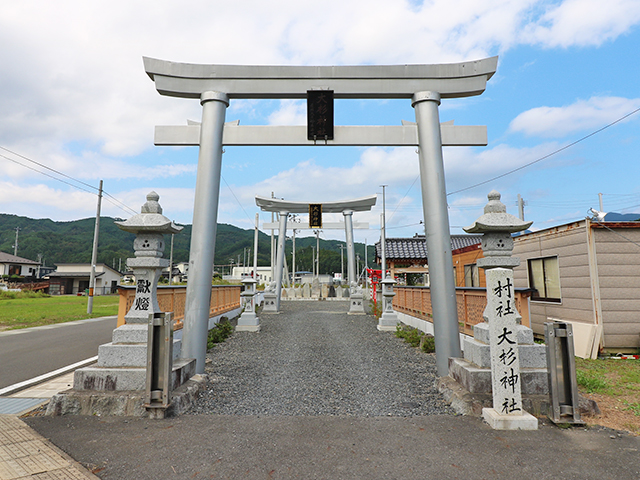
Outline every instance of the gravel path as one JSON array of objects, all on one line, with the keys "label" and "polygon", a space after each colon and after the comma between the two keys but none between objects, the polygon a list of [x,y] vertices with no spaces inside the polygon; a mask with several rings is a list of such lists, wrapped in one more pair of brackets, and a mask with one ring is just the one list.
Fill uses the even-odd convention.
[{"label": "gravel path", "polygon": [[212,361],[205,367],[210,380],[189,414],[314,416],[330,415],[368,417],[375,416],[418,416],[453,413],[434,386],[436,377],[435,358],[409,346],[389,332],[378,332],[375,319],[368,315],[347,315],[348,302],[282,302],[282,314],[261,314],[261,333],[237,332],[224,343],[214,347],[206,356]]}]

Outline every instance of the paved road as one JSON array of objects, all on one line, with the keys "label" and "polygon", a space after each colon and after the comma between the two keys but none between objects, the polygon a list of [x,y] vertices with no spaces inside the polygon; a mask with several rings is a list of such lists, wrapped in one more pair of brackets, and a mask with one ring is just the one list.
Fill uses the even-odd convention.
[{"label": "paved road", "polygon": [[99,345],[110,342],[112,331],[116,328],[117,316],[110,316],[94,319],[83,320],[47,326],[0,332],[0,388],[15,384],[97,355]]}]

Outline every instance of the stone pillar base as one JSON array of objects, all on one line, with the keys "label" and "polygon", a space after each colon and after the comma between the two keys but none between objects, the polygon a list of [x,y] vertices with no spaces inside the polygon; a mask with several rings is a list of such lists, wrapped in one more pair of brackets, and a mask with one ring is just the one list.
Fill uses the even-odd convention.
[{"label": "stone pillar base", "polygon": [[395,331],[397,325],[400,321],[393,309],[391,312],[384,312],[379,319],[378,330],[390,330]]},{"label": "stone pillar base", "polygon": [[348,314],[351,315],[364,315],[365,313],[364,306],[364,302],[362,293],[352,293],[350,297],[350,308]]},{"label": "stone pillar base", "polygon": [[536,417],[524,411],[522,415],[504,415],[499,413],[493,408],[483,408],[482,413],[483,418],[493,429],[500,430],[538,430],[538,421]]},{"label": "stone pillar base", "polygon": [[260,332],[261,328],[260,324],[256,325],[242,325],[238,324],[235,329],[235,331],[241,331],[256,332]]},{"label": "stone pillar base", "polygon": [[237,325],[234,331],[245,331],[260,332],[260,326],[259,319],[255,313],[250,311],[245,310],[242,314],[238,319]]},{"label": "stone pillar base", "polygon": [[396,326],[378,324],[377,327],[378,331],[386,331],[395,332],[396,328]]},{"label": "stone pillar base", "polygon": [[279,313],[278,311],[276,299],[276,294],[273,292],[265,292],[264,297],[264,301],[263,312],[272,313]]}]

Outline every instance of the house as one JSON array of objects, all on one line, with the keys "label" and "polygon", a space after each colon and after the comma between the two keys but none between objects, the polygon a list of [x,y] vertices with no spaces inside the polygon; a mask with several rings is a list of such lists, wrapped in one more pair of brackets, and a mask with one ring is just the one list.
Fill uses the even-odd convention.
[{"label": "house", "polygon": [[[49,293],[52,295],[73,294],[80,294],[85,292],[89,287],[91,268],[91,264],[82,264],[74,263],[72,264],[57,264],[57,271],[50,273],[47,277],[50,281]],[[121,273],[105,264],[97,264],[95,268],[95,284],[94,295],[102,295],[116,293],[118,285],[122,276]]]},{"label": "house", "polygon": [[41,264],[40,262],[35,261],[20,257],[4,252],[0,252],[0,277],[12,277],[10,276],[30,277],[37,278],[38,274],[38,270]]},{"label": "house", "polygon": [[528,287],[534,290],[530,302],[531,327],[536,335],[544,335],[544,323],[555,319],[571,323],[573,327],[576,354],[582,357],[596,357],[600,349],[618,352],[636,352],[640,345],[640,222],[602,222],[586,218],[582,220],[514,237],[514,255],[520,258],[520,266],[514,269],[514,282],[516,287]]},{"label": "house", "polygon": [[[427,280],[423,283],[428,284],[428,256],[426,240],[426,236],[417,234],[410,238],[386,238],[385,243],[386,262],[392,278],[397,278],[401,283],[405,283],[406,274],[417,274],[424,275]],[[468,235],[451,235],[451,245],[454,262],[454,272],[456,280],[456,286],[480,286],[476,284],[465,284],[465,277],[469,276],[469,283],[475,278],[478,284],[477,267],[473,268],[467,264],[475,264],[475,259],[480,250],[481,235]],[[375,244],[376,252],[376,262],[381,263],[380,241]],[[471,272],[476,272],[475,277]]]}]

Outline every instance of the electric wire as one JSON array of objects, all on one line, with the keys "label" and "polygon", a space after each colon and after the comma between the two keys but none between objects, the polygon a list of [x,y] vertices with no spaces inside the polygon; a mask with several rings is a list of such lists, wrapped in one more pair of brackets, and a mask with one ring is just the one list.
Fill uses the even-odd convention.
[{"label": "electric wire", "polygon": [[[93,195],[98,195],[97,192],[90,191],[77,185],[71,183],[23,163],[17,160],[0,153],[0,157],[4,158],[21,166],[77,189]],[[94,190],[99,191],[99,188],[86,183],[63,173],[2,146],[0,146],[1,149],[55,173]],[[128,210],[134,214],[138,212],[117,199],[107,192],[103,190],[102,194],[111,198],[105,198],[106,201],[126,212]]]},{"label": "electric wire", "polygon": [[23,159],[38,165],[59,175],[69,179],[95,190],[99,190],[99,188],[95,187],[56,170],[43,164],[38,162],[18,153],[8,149],[6,147],[0,146],[0,149],[4,150]]},{"label": "electric wire", "polygon": [[559,153],[603,131],[631,116],[639,112],[640,108],[637,108],[631,112],[604,126],[599,129],[592,132],[585,136],[533,161],[492,178],[482,182],[448,193],[447,196],[452,195],[475,188],[493,181],[504,177],[528,167],[546,159]]},{"label": "electric wire", "polygon": [[244,207],[239,200],[222,174],[221,173],[221,177],[225,183],[227,187],[235,199],[238,204],[242,209],[245,214],[250,221],[252,220],[250,216],[248,214]]},{"label": "electric wire", "polygon": [[639,244],[632,240],[615,231],[606,225],[595,218],[589,218],[591,221],[596,223],[600,225],[606,229],[619,236],[631,243],[639,247],[640,247],[640,244]]}]

